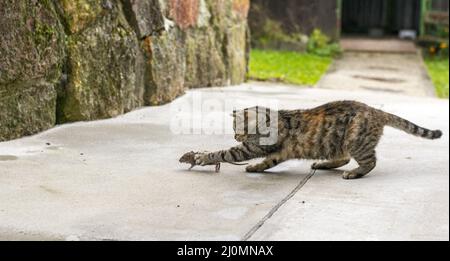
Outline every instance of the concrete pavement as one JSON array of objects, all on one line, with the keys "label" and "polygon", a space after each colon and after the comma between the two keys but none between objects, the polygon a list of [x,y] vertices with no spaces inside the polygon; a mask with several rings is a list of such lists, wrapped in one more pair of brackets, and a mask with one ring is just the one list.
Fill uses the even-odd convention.
[{"label": "concrete pavement", "polygon": [[404,40],[393,38],[372,38],[362,37],[364,38],[356,37],[343,37],[340,41],[340,45],[344,52],[353,52],[386,53],[416,54],[418,51],[414,41],[410,40]]},{"label": "concrete pavement", "polygon": [[[240,240],[247,236],[249,240],[368,240],[372,239],[407,240],[449,240],[449,122],[449,101],[367,91],[350,91],[301,88],[274,84],[250,83],[242,86],[194,90],[179,99],[173,104],[190,104],[201,94],[202,99],[220,105],[230,100],[250,103],[268,99],[279,101],[280,108],[288,109],[313,107],[332,100],[354,99],[402,116],[426,127],[444,130],[444,138],[437,141],[424,140],[387,128],[378,151],[379,162],[376,169],[364,179],[348,181],[342,179],[339,171],[318,171],[312,175],[309,161],[291,161],[277,167],[267,174],[245,174],[244,167],[224,164],[220,173],[214,173],[213,168],[197,168],[190,172],[176,160],[188,150],[217,150],[235,145],[231,135],[175,135],[170,128],[175,112],[172,105],[144,108],[111,120],[63,125],[34,136],[8,142],[0,143],[0,240]],[[224,108],[217,111],[218,117],[229,113]],[[231,128],[231,117],[223,125]]]},{"label": "concrete pavement", "polygon": [[385,93],[432,97],[436,96],[434,86],[427,72],[423,61],[421,57],[417,52],[400,54],[396,53],[380,52],[345,52],[341,57],[335,60],[328,73],[322,78],[318,84],[318,88],[371,91]]}]

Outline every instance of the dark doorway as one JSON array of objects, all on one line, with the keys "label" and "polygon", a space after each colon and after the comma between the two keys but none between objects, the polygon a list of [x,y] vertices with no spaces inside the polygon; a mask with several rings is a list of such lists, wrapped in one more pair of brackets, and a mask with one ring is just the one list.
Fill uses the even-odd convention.
[{"label": "dark doorway", "polygon": [[419,31],[420,23],[420,14],[421,4],[420,0],[348,0],[343,0],[342,7],[342,33],[348,35],[358,35],[385,36],[396,35],[401,30],[412,30]]}]

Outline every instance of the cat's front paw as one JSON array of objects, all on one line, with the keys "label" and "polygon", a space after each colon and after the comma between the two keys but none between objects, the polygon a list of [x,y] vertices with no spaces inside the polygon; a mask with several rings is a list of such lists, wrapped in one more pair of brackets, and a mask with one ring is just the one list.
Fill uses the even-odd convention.
[{"label": "cat's front paw", "polygon": [[358,179],[362,177],[362,176],[350,171],[350,172],[347,171],[343,173],[343,179],[349,180]]},{"label": "cat's front paw", "polygon": [[251,173],[260,173],[264,171],[264,169],[262,169],[257,165],[251,165],[246,167],[246,172]]},{"label": "cat's front paw", "polygon": [[318,170],[322,168],[322,164],[320,162],[316,162],[311,165],[311,169],[316,170]]}]

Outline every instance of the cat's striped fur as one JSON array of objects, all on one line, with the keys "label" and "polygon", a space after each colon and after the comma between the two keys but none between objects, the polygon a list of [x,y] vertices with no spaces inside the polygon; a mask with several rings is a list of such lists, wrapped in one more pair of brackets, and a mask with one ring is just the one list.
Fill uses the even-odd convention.
[{"label": "cat's striped fur", "polygon": [[[347,165],[352,157],[360,166],[343,174],[344,179],[353,179],[362,177],[374,169],[376,165],[376,156],[375,149],[382,135],[385,126],[390,126],[420,137],[428,139],[438,139],[443,135],[440,130],[432,131],[421,127],[397,116],[390,114],[355,101],[342,101],[329,103],[313,109],[308,110],[278,111],[278,139],[275,145],[261,147],[257,141],[258,134],[236,134],[235,139],[243,144],[231,149],[212,153],[198,153],[195,158],[198,165],[210,165],[220,162],[241,162],[257,158],[265,158],[260,164],[248,166],[246,172],[262,172],[290,159],[309,159],[322,160],[322,162],[313,164],[312,169],[332,169]],[[255,108],[245,109],[246,118],[249,110],[259,110]]]}]

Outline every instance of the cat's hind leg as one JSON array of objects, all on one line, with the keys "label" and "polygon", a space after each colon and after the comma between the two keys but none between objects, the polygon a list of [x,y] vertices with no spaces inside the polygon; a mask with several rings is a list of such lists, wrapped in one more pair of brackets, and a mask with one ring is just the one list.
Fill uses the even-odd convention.
[{"label": "cat's hind leg", "polygon": [[357,179],[363,177],[373,170],[376,166],[377,161],[375,149],[382,135],[383,131],[383,127],[376,122],[378,121],[371,121],[373,122],[366,121],[372,124],[365,125],[357,134],[355,139],[349,142],[349,153],[352,158],[354,158],[359,165],[359,167],[350,171],[344,172],[343,177],[345,179]]},{"label": "cat's hind leg", "polygon": [[323,162],[317,162],[312,165],[311,168],[315,170],[327,170],[339,168],[345,165],[346,165],[350,162],[350,158],[345,158],[343,159],[334,160]]},{"label": "cat's hind leg", "polygon": [[366,175],[373,170],[376,166],[376,160],[377,162],[375,150],[371,150],[356,156],[354,156],[355,159],[359,165],[359,167],[353,170],[344,172],[343,177],[345,179],[357,179],[362,177]]}]

